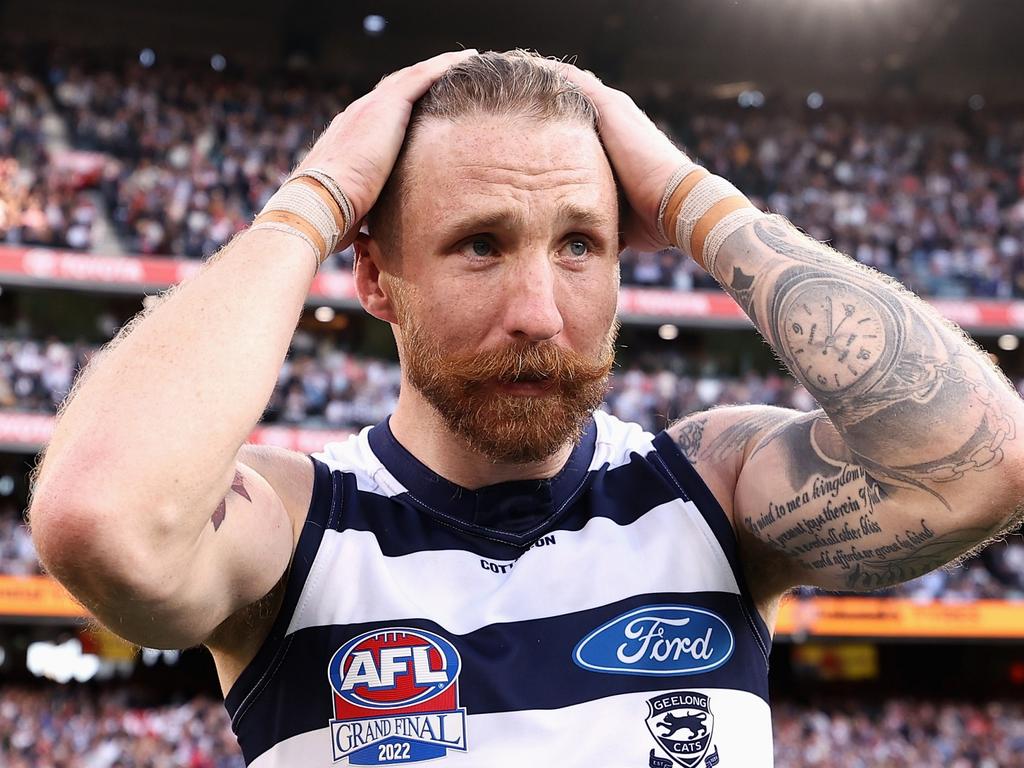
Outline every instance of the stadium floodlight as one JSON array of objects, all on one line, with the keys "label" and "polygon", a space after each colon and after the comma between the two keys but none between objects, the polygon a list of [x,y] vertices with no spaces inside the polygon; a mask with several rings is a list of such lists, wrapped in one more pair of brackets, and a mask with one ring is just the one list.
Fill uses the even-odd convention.
[{"label": "stadium floodlight", "polygon": [[210,60],[210,64],[212,69],[218,72],[224,71],[227,64],[226,58],[222,55],[218,53],[213,55]]},{"label": "stadium floodlight", "polygon": [[387,24],[387,20],[384,16],[377,14],[370,14],[365,17],[363,21],[363,27],[365,32],[371,36],[377,36],[383,33]]},{"label": "stadium floodlight", "polygon": [[679,328],[673,324],[664,324],[659,327],[658,332],[659,337],[664,340],[669,341],[676,339],[679,334]]},{"label": "stadium floodlight", "polygon": [[813,90],[806,98],[806,104],[810,109],[815,110],[820,109],[824,103],[824,99],[821,93]]},{"label": "stadium floodlight", "polygon": [[745,90],[738,95],[737,102],[741,108],[759,108],[763,106],[765,102],[765,95],[759,90]]},{"label": "stadium floodlight", "polygon": [[156,58],[155,52],[150,48],[144,48],[139,55],[139,61],[142,66],[146,68],[150,68],[155,64]]},{"label": "stadium floodlight", "polygon": [[1019,346],[1019,337],[1013,334],[1003,334],[997,339],[997,344],[1002,351],[1015,351]]}]

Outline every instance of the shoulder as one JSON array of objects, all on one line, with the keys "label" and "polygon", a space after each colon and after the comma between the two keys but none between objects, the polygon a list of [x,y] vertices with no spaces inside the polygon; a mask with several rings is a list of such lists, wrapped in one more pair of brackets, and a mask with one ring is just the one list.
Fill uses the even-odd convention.
[{"label": "shoulder", "polygon": [[[275,620],[283,598],[291,567],[291,563],[270,592],[255,602],[242,608],[222,622],[205,642],[215,657],[225,693],[234,678],[253,656]],[[313,461],[309,455],[277,447],[244,444],[237,453],[237,461],[253,470],[265,479],[280,499],[291,521],[293,554],[303,528],[313,495],[315,474]]]},{"label": "shoulder", "polygon": [[689,415],[673,423],[666,431],[690,463],[706,478],[708,474],[732,477],[734,487],[741,468],[756,446],[776,429],[802,415],[800,411],[764,405],[735,405],[718,407]]},{"label": "shoulder", "polygon": [[723,406],[689,415],[672,424],[666,431],[686,458],[699,474],[727,517],[737,541],[743,571],[755,605],[768,626],[773,628],[780,596],[784,590],[775,577],[779,564],[777,554],[750,535],[738,519],[737,492],[742,472],[753,454],[775,435],[806,415],[800,411],[763,405],[743,405],[739,406]]},{"label": "shoulder", "polygon": [[735,531],[734,511],[734,496],[741,472],[748,458],[759,443],[779,428],[800,415],[798,411],[766,405],[737,405],[719,407],[691,414],[673,423],[665,431],[680,451],[699,474],[726,514]]},{"label": "shoulder", "polygon": [[265,446],[246,444],[241,447],[237,456],[237,460],[260,474],[270,485],[282,501],[292,521],[296,541],[306,517],[312,497],[315,475],[313,462],[309,455],[273,446]]}]

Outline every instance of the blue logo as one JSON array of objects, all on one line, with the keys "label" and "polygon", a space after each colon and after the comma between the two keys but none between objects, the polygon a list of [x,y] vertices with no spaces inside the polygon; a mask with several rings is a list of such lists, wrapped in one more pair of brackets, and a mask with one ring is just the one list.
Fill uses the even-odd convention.
[{"label": "blue logo", "polygon": [[328,666],[328,677],[332,690],[335,717],[330,721],[334,763],[347,758],[350,765],[378,765],[429,760],[445,756],[448,750],[466,751],[465,708],[459,707],[457,682],[462,663],[457,650],[447,639],[428,631],[404,627],[390,627],[370,631],[352,639],[335,652]]},{"label": "blue logo", "polygon": [[578,666],[591,671],[618,674],[669,676],[695,674],[710,671],[723,665],[733,655],[734,639],[729,626],[720,616],[706,609],[676,605],[654,605],[636,609],[611,620],[591,632],[578,643],[573,652],[573,660]]}]

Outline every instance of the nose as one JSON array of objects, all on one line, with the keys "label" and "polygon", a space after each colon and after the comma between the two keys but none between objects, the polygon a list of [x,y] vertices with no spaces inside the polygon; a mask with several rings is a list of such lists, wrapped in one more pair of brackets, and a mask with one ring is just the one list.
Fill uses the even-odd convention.
[{"label": "nose", "polygon": [[509,336],[522,341],[539,342],[555,338],[563,330],[563,320],[556,299],[556,282],[555,267],[546,255],[542,257],[524,259],[506,275],[509,283],[506,287],[505,329]]}]

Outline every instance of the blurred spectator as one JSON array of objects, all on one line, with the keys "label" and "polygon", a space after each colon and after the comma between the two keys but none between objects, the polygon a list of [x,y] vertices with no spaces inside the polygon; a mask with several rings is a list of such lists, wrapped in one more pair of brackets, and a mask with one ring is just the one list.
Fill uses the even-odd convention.
[{"label": "blurred spectator", "polygon": [[44,131],[47,97],[40,82],[23,73],[0,71],[0,243],[32,245],[87,250],[93,245],[93,228],[98,212],[87,196],[78,187],[76,179],[51,163]]},{"label": "blurred spectator", "polygon": [[993,702],[985,704],[920,702],[898,699],[875,704],[861,701],[848,701],[811,706],[780,702],[773,703],[773,717],[776,764],[788,768],[982,768],[1024,768],[1024,707],[1018,702]]},{"label": "blurred spectator", "polygon": [[133,702],[127,689],[106,689],[96,695],[83,687],[70,686],[42,691],[10,687],[0,688],[0,764],[7,768],[198,768],[243,768],[244,764],[226,712],[221,702],[201,697],[160,707],[144,707]]},{"label": "blurred spectator", "polygon": [[9,502],[0,505],[0,574],[17,576],[30,575],[39,575],[42,571],[28,529],[24,523],[21,510]]},{"label": "blurred spectator", "polygon": [[[7,768],[216,768],[240,768],[244,765],[222,703],[201,696],[159,707],[143,706],[127,688],[107,688],[96,691],[79,686],[39,689],[0,687],[0,763]],[[1019,702],[926,702],[898,699],[881,702],[848,700],[807,705],[777,700],[773,706],[775,764],[789,768],[1024,768],[1024,706]]]}]

